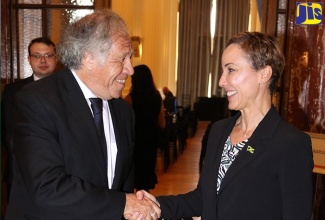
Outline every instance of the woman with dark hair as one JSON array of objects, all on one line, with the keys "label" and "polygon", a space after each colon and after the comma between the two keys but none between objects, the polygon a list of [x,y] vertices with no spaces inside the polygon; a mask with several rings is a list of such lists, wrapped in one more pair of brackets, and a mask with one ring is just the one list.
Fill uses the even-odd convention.
[{"label": "woman with dark hair", "polygon": [[165,125],[164,110],[162,102],[162,98],[154,83],[151,71],[147,65],[139,65],[134,67],[134,73],[131,80],[132,84],[129,94],[124,99],[131,104],[133,108],[135,116],[135,188],[138,190],[143,189],[147,190],[154,189],[157,182],[157,177],[155,171],[157,152],[157,144],[161,130]]}]

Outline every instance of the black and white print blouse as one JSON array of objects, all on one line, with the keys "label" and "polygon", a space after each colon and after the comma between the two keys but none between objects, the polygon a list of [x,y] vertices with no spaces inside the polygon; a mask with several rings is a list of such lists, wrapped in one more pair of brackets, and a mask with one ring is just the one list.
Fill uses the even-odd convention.
[{"label": "black and white print blouse", "polygon": [[221,183],[227,171],[235,159],[236,157],[245,145],[246,144],[248,140],[245,140],[235,145],[232,144],[230,140],[230,136],[228,136],[228,137],[224,146],[224,147],[219,168],[217,183],[217,195],[220,189]]}]

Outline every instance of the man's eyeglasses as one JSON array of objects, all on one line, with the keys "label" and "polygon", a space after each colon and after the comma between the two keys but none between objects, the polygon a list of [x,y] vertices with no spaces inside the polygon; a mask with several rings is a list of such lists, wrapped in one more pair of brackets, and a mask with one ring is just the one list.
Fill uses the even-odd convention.
[{"label": "man's eyeglasses", "polygon": [[34,54],[30,55],[32,59],[37,60],[35,61],[39,61],[43,58],[48,61],[51,60],[53,60],[55,58],[55,54],[51,53],[43,55],[39,54]]}]

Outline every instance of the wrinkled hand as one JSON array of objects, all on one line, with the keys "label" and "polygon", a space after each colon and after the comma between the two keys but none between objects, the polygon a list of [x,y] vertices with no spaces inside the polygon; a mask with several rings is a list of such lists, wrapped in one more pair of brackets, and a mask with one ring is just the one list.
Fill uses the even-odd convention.
[{"label": "wrinkled hand", "polygon": [[[155,201],[156,201],[155,197],[154,197],[147,192],[143,191],[143,197],[141,194],[137,195],[137,196],[133,194],[126,194],[126,203],[124,213],[124,217],[125,219],[136,220],[154,220],[159,218],[161,212],[159,207]],[[144,196],[145,194],[146,192],[149,196]],[[153,197],[153,200],[149,199]]]}]

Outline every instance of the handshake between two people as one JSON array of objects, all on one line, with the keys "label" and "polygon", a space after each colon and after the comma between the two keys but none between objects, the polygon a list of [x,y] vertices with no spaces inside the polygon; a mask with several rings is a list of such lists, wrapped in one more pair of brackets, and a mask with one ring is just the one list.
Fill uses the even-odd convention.
[{"label": "handshake between two people", "polygon": [[158,219],[161,215],[160,205],[159,204],[155,197],[149,193],[143,190],[141,190],[136,192],[136,194],[126,194],[126,203],[124,211],[124,218],[130,220],[154,220]]}]

